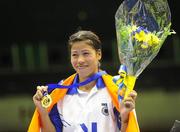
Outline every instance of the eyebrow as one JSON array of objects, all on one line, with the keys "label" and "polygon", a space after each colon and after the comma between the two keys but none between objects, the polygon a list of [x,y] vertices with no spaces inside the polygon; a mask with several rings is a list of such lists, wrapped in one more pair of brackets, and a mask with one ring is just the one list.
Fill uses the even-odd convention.
[{"label": "eyebrow", "polygon": [[[88,49],[84,49],[80,51],[83,51],[81,52],[90,51]],[[77,52],[79,50],[73,50],[70,52]]]}]

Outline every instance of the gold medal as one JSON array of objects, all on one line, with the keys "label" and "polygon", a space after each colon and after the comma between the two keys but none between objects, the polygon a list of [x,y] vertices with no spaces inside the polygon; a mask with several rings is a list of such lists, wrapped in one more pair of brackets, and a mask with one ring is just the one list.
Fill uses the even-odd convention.
[{"label": "gold medal", "polygon": [[51,104],[52,103],[52,99],[50,95],[49,94],[45,94],[47,95],[44,95],[41,101],[41,103],[44,108],[48,108]]}]

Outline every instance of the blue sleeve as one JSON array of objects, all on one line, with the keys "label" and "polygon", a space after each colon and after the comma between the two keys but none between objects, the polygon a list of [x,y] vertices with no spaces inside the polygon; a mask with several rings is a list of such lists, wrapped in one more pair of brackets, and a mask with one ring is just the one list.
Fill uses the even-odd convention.
[{"label": "blue sleeve", "polygon": [[63,125],[61,119],[59,115],[59,113],[57,109],[57,104],[55,104],[49,113],[49,116],[51,121],[55,127],[56,131],[57,132],[62,132]]},{"label": "blue sleeve", "polygon": [[117,125],[120,131],[121,127],[121,120],[119,116],[120,116],[120,114],[118,110],[114,107],[114,109],[113,109],[115,117],[116,117]]}]

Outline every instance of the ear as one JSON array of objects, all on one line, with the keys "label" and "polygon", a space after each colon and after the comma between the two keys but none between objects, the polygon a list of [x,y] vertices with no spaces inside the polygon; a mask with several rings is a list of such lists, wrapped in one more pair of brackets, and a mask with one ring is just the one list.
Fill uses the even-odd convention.
[{"label": "ear", "polygon": [[98,60],[101,60],[102,54],[101,50],[99,50],[101,49],[97,50],[97,54]]}]

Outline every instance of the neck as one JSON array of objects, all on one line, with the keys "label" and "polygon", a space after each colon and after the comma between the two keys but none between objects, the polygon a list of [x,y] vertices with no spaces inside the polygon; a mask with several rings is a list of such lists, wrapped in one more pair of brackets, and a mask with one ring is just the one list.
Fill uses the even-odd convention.
[{"label": "neck", "polygon": [[[83,86],[79,87],[79,89],[83,91],[88,92],[96,85],[96,80],[93,81]],[[88,79],[90,76],[86,77],[80,77],[79,75],[79,82],[82,82]],[[91,76],[92,76],[92,75],[91,74]]]},{"label": "neck", "polygon": [[79,87],[79,89],[86,92],[90,92],[92,88],[96,85],[96,81],[93,81],[91,82],[86,85]]}]

